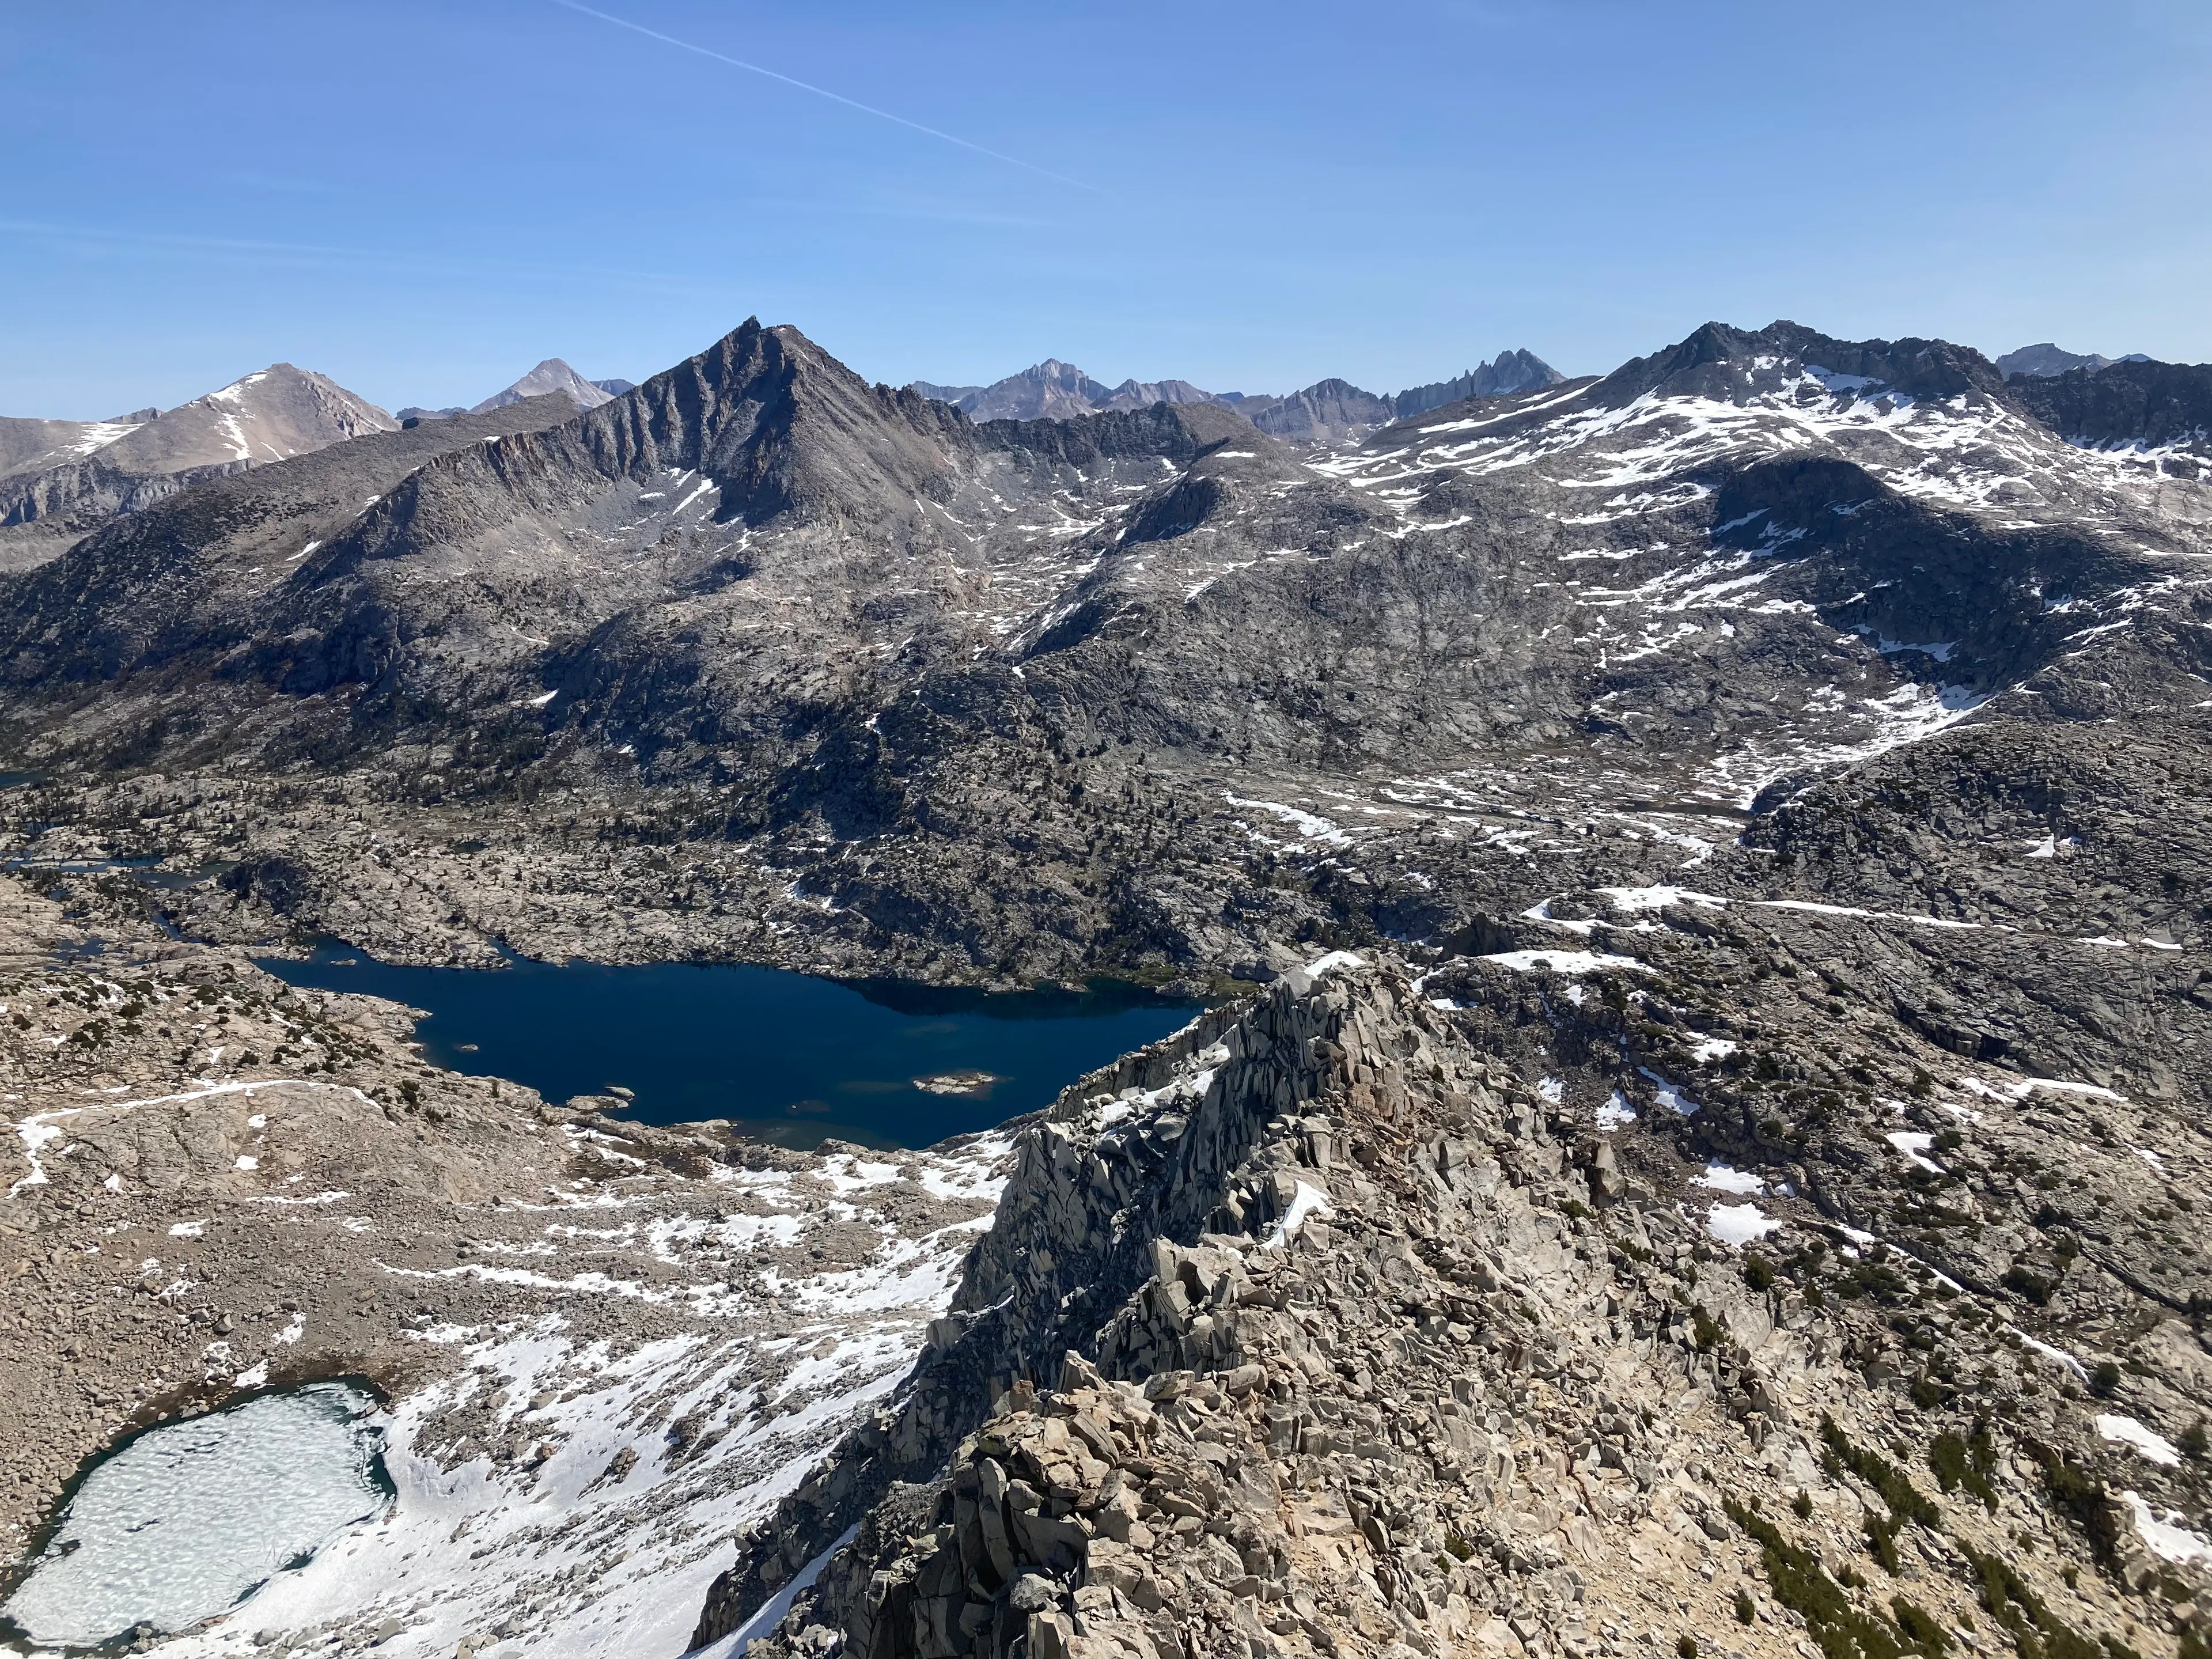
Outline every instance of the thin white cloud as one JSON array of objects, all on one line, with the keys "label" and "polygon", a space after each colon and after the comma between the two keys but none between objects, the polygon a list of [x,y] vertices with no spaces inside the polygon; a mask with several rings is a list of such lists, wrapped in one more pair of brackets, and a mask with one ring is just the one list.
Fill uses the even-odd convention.
[{"label": "thin white cloud", "polygon": [[218,260],[273,266],[337,267],[349,270],[370,269],[398,274],[482,278],[505,281],[523,277],[544,277],[568,282],[604,282],[678,291],[712,291],[714,286],[687,276],[563,263],[458,260],[388,249],[310,244],[83,224],[69,224],[0,218],[0,238],[35,239],[82,250],[117,249],[150,258]]},{"label": "thin white cloud", "polygon": [[900,125],[989,158],[1085,191],[1097,191],[1097,187],[1032,163],[767,68],[660,32],[581,3],[580,0],[552,0],[553,3],[692,53],[768,78],[869,115]]}]

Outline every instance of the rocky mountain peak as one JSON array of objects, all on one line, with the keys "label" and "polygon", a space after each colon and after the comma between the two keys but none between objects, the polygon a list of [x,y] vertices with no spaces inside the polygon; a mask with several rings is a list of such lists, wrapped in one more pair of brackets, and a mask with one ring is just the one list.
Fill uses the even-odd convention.
[{"label": "rocky mountain peak", "polygon": [[1534,353],[1523,349],[1510,349],[1452,380],[1411,388],[1397,394],[1391,401],[1397,417],[1402,419],[1454,403],[1471,398],[1507,396],[1559,383],[1565,377]]},{"label": "rocky mountain peak", "polygon": [[1784,380],[1808,374],[1844,391],[1889,391],[1913,398],[1944,398],[1971,392],[1991,395],[2002,391],[2004,377],[1989,360],[1972,349],[1936,339],[1844,341],[1784,319],[1753,331],[1711,321],[1674,346],[1623,365],[1592,388],[1595,399],[1617,407],[1648,394],[1709,397],[1734,401],[1778,389]]},{"label": "rocky mountain peak", "polygon": [[759,523],[786,511],[880,512],[900,520],[911,516],[913,496],[932,492],[950,465],[951,448],[968,442],[964,424],[917,394],[870,385],[791,325],[764,327],[752,317],[712,347],[579,419],[578,429],[610,465],[623,471],[659,465],[697,470],[722,489],[723,514]]},{"label": "rocky mountain peak", "polygon": [[2077,354],[2063,349],[2052,343],[2047,342],[2021,348],[1994,359],[1996,367],[2008,379],[2021,377],[2044,378],[2059,375],[2075,369],[2100,370],[2118,362],[2140,362],[2151,361],[2141,353],[2114,358],[2098,354]]},{"label": "rocky mountain peak", "polygon": [[924,395],[951,390],[959,394],[950,400],[975,420],[1064,418],[1095,412],[1115,396],[1115,390],[1091,378],[1078,367],[1054,358],[1050,358],[983,388],[929,388]]},{"label": "rocky mountain peak", "polygon": [[373,432],[394,430],[398,422],[390,414],[319,374],[280,361],[161,415],[98,452],[106,464],[134,471],[170,471],[225,462],[262,464]]},{"label": "rocky mountain peak", "polygon": [[556,357],[541,361],[533,369],[507,387],[471,407],[470,413],[483,413],[531,397],[557,392],[568,396],[580,410],[592,409],[611,400],[612,395],[599,383],[586,380],[562,359]]}]

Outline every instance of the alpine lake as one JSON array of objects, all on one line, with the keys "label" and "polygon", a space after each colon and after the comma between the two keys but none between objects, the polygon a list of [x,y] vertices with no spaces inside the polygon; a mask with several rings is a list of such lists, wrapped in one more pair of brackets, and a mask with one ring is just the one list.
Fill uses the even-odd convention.
[{"label": "alpine lake", "polygon": [[878,1148],[919,1147],[1044,1108],[1075,1079],[1186,1024],[1202,1006],[1121,981],[1096,979],[1084,988],[988,992],[888,980],[836,981],[780,969],[740,965],[553,963],[514,957],[501,969],[389,965],[340,943],[324,943],[305,958],[264,958],[262,967],[298,989],[373,994],[426,1012],[416,1035],[431,1061],[457,1072],[514,1079],[556,1104],[579,1096],[617,1096],[626,1116],[657,1124],[726,1119],[757,1138],[804,1150],[832,1138]]}]

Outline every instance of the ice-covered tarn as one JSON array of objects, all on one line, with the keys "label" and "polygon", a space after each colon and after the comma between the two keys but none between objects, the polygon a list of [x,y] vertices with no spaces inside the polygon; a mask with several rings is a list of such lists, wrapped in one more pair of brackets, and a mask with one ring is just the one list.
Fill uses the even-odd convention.
[{"label": "ice-covered tarn", "polygon": [[385,1437],[373,1398],[360,1389],[333,1382],[256,1398],[232,1408],[148,1431],[93,1469],[72,1496],[46,1548],[0,1611],[33,1643],[65,1647],[94,1646],[147,1626],[160,1632],[181,1632],[219,1614],[285,1571],[303,1567],[349,1527],[385,1512],[391,1495],[381,1458]]}]

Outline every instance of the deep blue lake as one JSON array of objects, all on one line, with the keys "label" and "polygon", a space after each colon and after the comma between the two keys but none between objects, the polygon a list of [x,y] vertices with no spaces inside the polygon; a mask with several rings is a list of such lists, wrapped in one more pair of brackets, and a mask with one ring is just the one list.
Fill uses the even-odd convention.
[{"label": "deep blue lake", "polygon": [[[416,1032],[433,1062],[463,1073],[504,1077],[530,1085],[553,1103],[623,1085],[636,1094],[628,1115],[654,1124],[729,1118],[764,1139],[805,1148],[832,1136],[873,1146],[919,1147],[1042,1108],[1079,1076],[1187,1024],[1200,1006],[1103,979],[1085,989],[994,994],[890,981],[841,981],[755,966],[556,964],[519,959],[504,970],[391,966],[342,944],[319,947],[307,961],[264,957],[260,965],[297,988],[369,994],[430,1011]],[[919,1089],[916,1080],[979,1073],[994,1079],[964,1093]]]}]

